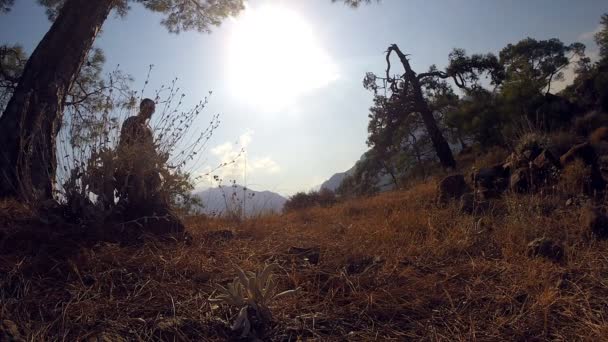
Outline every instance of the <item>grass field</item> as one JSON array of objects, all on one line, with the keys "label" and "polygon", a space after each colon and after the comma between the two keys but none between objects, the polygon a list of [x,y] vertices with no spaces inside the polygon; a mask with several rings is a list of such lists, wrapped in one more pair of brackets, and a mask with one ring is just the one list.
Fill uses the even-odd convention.
[{"label": "grass field", "polygon": [[[343,202],[330,208],[313,208],[279,216],[264,216],[240,222],[200,217],[186,219],[192,241],[181,242],[147,239],[141,244],[126,246],[101,241],[83,248],[69,237],[45,230],[40,243],[22,241],[14,227],[26,225],[27,211],[4,202],[0,222],[6,226],[0,252],[0,313],[5,332],[17,329],[26,340],[105,341],[136,340],[236,340],[239,334],[229,329],[237,310],[207,302],[218,284],[225,284],[237,276],[231,264],[252,271],[274,262],[282,268],[276,274],[280,291],[299,288],[297,293],[272,302],[273,323],[257,335],[260,339],[279,341],[316,340],[568,340],[604,340],[608,334],[608,242],[595,240],[581,222],[585,204],[566,205],[566,199],[556,195],[507,195],[493,203],[486,214],[474,216],[459,213],[457,202],[441,208],[434,204],[436,181],[427,181],[407,190]],[[563,243],[566,256],[559,262],[527,255],[527,243],[541,236]],[[289,253],[290,247],[319,247],[319,261]],[[235,235],[213,233],[222,230],[231,230]],[[37,235],[33,227],[27,234]]]}]

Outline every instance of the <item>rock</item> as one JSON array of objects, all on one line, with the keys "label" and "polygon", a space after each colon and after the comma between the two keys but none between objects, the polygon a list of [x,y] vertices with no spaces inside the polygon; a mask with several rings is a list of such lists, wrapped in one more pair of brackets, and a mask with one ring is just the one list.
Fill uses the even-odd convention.
[{"label": "rock", "polygon": [[587,166],[597,167],[598,158],[594,148],[587,142],[573,146],[570,150],[560,157],[560,162],[562,166],[565,166],[577,159],[581,159]]},{"label": "rock", "polygon": [[584,228],[589,230],[592,235],[599,239],[608,239],[608,217],[597,208],[588,207],[584,209],[581,219]]},{"label": "rock", "polygon": [[447,176],[438,184],[437,193],[437,199],[439,203],[446,203],[450,200],[455,199],[459,199],[464,194],[471,191],[465,180],[465,177],[461,174],[457,174],[455,175]]},{"label": "rock", "polygon": [[534,184],[539,185],[548,185],[556,183],[559,179],[559,170],[561,169],[561,165],[559,161],[554,156],[551,152],[547,150],[543,150],[543,152],[536,157],[532,163],[531,174],[531,179],[534,180]]},{"label": "rock", "polygon": [[498,164],[491,167],[486,168],[482,168],[476,171],[472,176],[473,181],[476,187],[480,187],[495,190],[501,192],[505,190],[508,184],[509,170],[504,164]]},{"label": "rock", "polygon": [[527,161],[531,161],[535,159],[541,152],[541,150],[537,148],[531,148],[524,151],[522,151],[521,156],[527,160]]},{"label": "rock", "polygon": [[227,241],[231,240],[235,238],[235,235],[233,231],[223,229],[225,230],[220,230],[210,231],[204,234],[204,238],[206,239],[213,240],[220,240]]},{"label": "rock", "polygon": [[318,247],[300,248],[302,247],[289,247],[288,254],[295,256],[301,259],[301,260],[309,262],[311,264],[318,264],[320,259],[320,248]]},{"label": "rock", "polygon": [[375,267],[379,266],[384,263],[384,260],[378,257],[363,256],[365,257],[349,257],[347,261],[346,270],[347,274],[351,275],[364,273]]},{"label": "rock", "polygon": [[13,321],[7,320],[2,320],[0,323],[0,341],[13,342],[25,342],[25,340],[22,336],[17,325]]},{"label": "rock", "polygon": [[563,260],[565,254],[563,245],[552,240],[542,237],[544,238],[538,238],[530,242],[527,247],[527,253],[529,257],[543,257],[551,260],[555,262],[559,262]]},{"label": "rock", "polygon": [[483,213],[489,209],[489,202],[479,200],[474,193],[467,193],[462,196],[460,200],[460,212],[471,215]]},{"label": "rock", "polygon": [[533,165],[540,170],[559,169],[562,167],[558,159],[548,150],[543,150],[543,152],[536,157],[533,162]]},{"label": "rock", "polygon": [[510,186],[511,190],[518,193],[522,193],[526,192],[530,190],[529,172],[529,168],[519,168],[513,172],[510,178]]}]

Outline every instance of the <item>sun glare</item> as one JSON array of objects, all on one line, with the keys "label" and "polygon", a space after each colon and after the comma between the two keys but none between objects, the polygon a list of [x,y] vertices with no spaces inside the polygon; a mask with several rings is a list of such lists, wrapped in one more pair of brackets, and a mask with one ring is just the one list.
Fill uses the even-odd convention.
[{"label": "sun glare", "polygon": [[295,12],[282,7],[268,6],[257,8],[249,8],[237,18],[229,43],[227,71],[231,86],[235,97],[268,111],[279,110],[292,103],[300,96],[315,89],[322,88],[338,77],[337,68],[327,53],[317,42],[311,25]]}]

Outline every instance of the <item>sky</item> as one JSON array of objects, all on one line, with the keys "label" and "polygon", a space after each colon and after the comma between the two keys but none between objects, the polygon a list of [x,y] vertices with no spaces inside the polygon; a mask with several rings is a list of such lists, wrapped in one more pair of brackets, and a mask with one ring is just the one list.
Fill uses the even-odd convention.
[{"label": "sky", "polygon": [[[134,77],[134,89],[142,89],[150,64],[154,66],[145,96],[154,97],[154,90],[176,78],[185,95],[185,106],[192,106],[213,90],[212,96],[204,113],[208,119],[215,113],[220,113],[221,123],[206,151],[206,164],[196,171],[202,175],[222,161],[229,161],[244,147],[247,153],[236,164],[215,172],[226,181],[234,180],[255,190],[270,190],[286,195],[315,188],[334,174],[351,168],[366,150],[368,110],[372,103],[372,95],[362,87],[362,79],[366,72],[382,73],[385,67],[384,51],[393,42],[410,55],[412,67],[421,73],[433,64],[445,66],[450,51],[458,46],[472,53],[497,52],[506,45],[528,37],[539,39],[559,38],[566,43],[579,41],[587,45],[588,56],[598,55],[592,34],[598,29],[601,14],[608,12],[608,3],[604,0],[444,0],[440,1],[388,0],[354,9],[326,0],[250,0],[244,13],[226,20],[210,34],[191,32],[171,35],[160,23],[161,17],[135,4],[126,18],[109,17],[94,45],[105,51],[108,71],[117,66]],[[51,26],[42,9],[34,0],[18,0],[10,14],[0,15],[0,43],[20,44],[30,53]],[[198,187],[213,186],[213,182],[201,182]]]}]

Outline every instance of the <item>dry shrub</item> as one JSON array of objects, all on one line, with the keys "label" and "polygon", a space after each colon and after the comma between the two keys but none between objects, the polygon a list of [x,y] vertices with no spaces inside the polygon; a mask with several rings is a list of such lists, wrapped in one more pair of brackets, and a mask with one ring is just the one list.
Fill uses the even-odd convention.
[{"label": "dry shrub", "polygon": [[321,190],[317,191],[312,190],[307,193],[303,192],[300,192],[290,196],[284,206],[284,211],[287,212],[296,210],[300,210],[313,207],[313,206],[328,207],[334,205],[337,201],[336,196],[334,192],[328,189],[322,188]]},{"label": "dry shrub", "polygon": [[584,193],[584,191],[591,179],[591,170],[582,160],[578,159],[573,162],[565,166],[561,173],[558,185],[561,191],[569,195],[579,195]]},{"label": "dry shrub", "polygon": [[574,130],[576,134],[580,136],[587,137],[595,130],[599,127],[608,126],[608,114],[595,111],[587,113],[583,116],[576,119],[574,125]]},{"label": "dry shrub", "polygon": [[572,147],[581,142],[575,135],[569,132],[563,131],[555,132],[548,135],[548,148],[552,154],[558,158],[570,150]]},{"label": "dry shrub", "polygon": [[[434,204],[436,181],[428,181],[407,189],[339,203],[329,208],[315,207],[291,213],[234,222],[220,218],[188,219],[188,229],[193,238],[191,243],[164,244],[150,238],[137,248],[102,243],[67,260],[31,255],[21,249],[0,258],[0,313],[23,329],[26,340],[81,340],[87,337],[135,340],[228,340],[239,337],[229,330],[229,311],[209,305],[207,299],[214,293],[213,283],[225,284],[233,278],[233,271],[225,265],[235,264],[244,269],[257,269],[268,263],[277,263],[284,271],[277,272],[277,284],[280,291],[299,287],[301,291],[294,296],[280,298],[271,307],[275,323],[259,338],[263,340],[353,340],[484,340],[603,340],[608,328],[604,314],[608,296],[608,288],[603,285],[608,266],[605,260],[608,243],[585,239],[581,229],[580,210],[567,207],[557,195],[547,194],[526,195],[508,194],[492,203],[492,210],[473,216],[460,213],[455,202],[439,209]],[[543,237],[564,244],[567,258],[563,265],[542,257],[529,257],[526,253],[528,242]],[[287,253],[292,246],[320,249],[319,264],[312,264]],[[234,230],[234,239],[210,239],[209,231]],[[566,171],[576,181],[581,170]],[[572,188],[580,192],[579,184]]]},{"label": "dry shrub", "polygon": [[532,133],[527,133],[523,135],[519,138],[515,147],[515,152],[522,155],[525,151],[534,150],[539,151],[544,149],[548,147],[549,143],[547,136],[543,134],[536,132],[530,132]]},{"label": "dry shrub", "polygon": [[488,153],[476,157],[474,161],[473,166],[478,169],[495,165],[504,162],[507,158],[509,154],[505,148],[497,146],[493,146],[486,152]]},{"label": "dry shrub", "polygon": [[600,144],[603,142],[607,142],[608,140],[608,127],[604,126],[597,129],[593,131],[589,138],[590,142],[595,145]]}]

